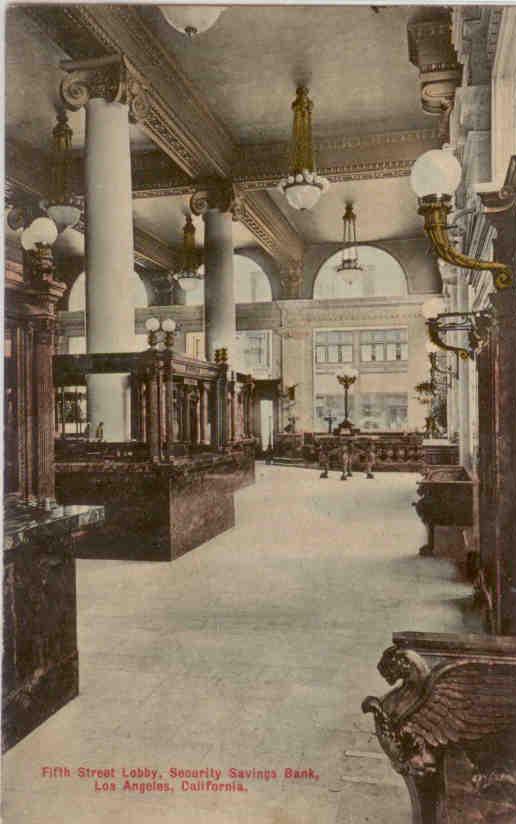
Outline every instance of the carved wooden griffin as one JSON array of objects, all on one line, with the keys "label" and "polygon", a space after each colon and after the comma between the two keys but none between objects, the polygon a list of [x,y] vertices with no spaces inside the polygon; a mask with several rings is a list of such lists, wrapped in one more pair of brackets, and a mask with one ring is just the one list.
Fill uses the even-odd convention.
[{"label": "carved wooden griffin", "polygon": [[[401,680],[402,684],[389,692],[383,698],[367,697],[362,704],[363,713],[374,713],[376,730],[379,741],[395,769],[404,776],[420,779],[435,773],[441,766],[442,755],[448,747],[462,749],[474,764],[477,774],[474,780],[478,788],[482,789],[496,781],[512,784],[515,774],[505,752],[503,764],[495,767],[493,759],[484,759],[486,752],[493,751],[488,742],[503,733],[508,733],[508,741],[516,730],[516,660],[494,663],[487,660],[465,658],[437,664],[431,671],[421,656],[413,651],[391,646],[384,653],[378,666],[379,673],[392,685]],[[516,736],[513,740],[516,750]]]}]

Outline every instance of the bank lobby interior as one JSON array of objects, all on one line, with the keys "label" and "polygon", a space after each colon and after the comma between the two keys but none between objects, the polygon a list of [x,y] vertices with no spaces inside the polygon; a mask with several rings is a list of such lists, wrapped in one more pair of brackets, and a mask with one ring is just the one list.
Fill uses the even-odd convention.
[{"label": "bank lobby interior", "polygon": [[516,821],[516,44],[515,6],[204,6],[17,4],[6,11],[4,290],[4,621],[2,695],[3,815],[7,824],[150,822],[234,824],[461,824]]}]

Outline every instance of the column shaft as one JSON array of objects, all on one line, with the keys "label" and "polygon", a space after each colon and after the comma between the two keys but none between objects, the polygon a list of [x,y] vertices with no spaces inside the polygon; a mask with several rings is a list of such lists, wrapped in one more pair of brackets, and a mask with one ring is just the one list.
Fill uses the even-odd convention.
[{"label": "column shaft", "polygon": [[209,209],[204,213],[205,229],[204,251],[205,259],[205,318],[206,356],[209,361],[213,361],[215,351],[220,348],[227,348],[229,364],[234,364],[236,335],[236,322],[234,288],[232,223],[232,216],[230,212],[222,212],[217,209]]},{"label": "column shaft", "polygon": [[[86,105],[85,189],[86,193],[86,332],[88,353],[128,352],[134,348],[134,313],[128,281],[133,268],[133,237],[131,171],[128,107],[119,103],[109,103],[101,98],[92,98]],[[104,438],[109,441],[124,441],[130,437],[130,423],[127,376],[107,374],[88,376],[88,405],[91,437],[95,437],[95,432],[101,420],[104,425]]]}]

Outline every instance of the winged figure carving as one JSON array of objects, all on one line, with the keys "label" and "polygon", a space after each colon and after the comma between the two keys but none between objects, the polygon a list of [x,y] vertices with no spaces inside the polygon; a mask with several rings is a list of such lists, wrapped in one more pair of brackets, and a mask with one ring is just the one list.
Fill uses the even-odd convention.
[{"label": "winged figure carving", "polygon": [[486,738],[510,731],[516,732],[516,662],[495,662],[470,658],[441,663],[430,669],[418,653],[392,646],[385,651],[378,666],[379,673],[392,685],[403,682],[381,698],[368,696],[362,704],[362,712],[374,714],[378,739],[396,770],[403,775],[421,778],[437,771],[443,751],[448,747],[456,746],[466,751],[481,771],[479,760]]}]

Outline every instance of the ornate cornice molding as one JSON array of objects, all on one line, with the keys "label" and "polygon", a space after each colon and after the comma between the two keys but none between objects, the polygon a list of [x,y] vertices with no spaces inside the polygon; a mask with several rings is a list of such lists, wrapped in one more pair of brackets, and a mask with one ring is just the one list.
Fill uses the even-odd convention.
[{"label": "ornate cornice molding", "polygon": [[244,201],[244,207],[239,219],[257,239],[261,246],[270,253],[272,257],[281,262],[297,262],[303,259],[304,245],[300,237],[270,198],[266,192],[247,192]]},{"label": "ornate cornice molding", "polygon": [[455,90],[461,84],[462,68],[458,61],[451,37],[451,15],[449,10],[436,7],[428,10],[429,19],[416,21],[408,24],[407,30],[410,62],[419,69],[422,108],[425,112],[439,116],[440,120],[439,129],[442,140],[448,139],[449,118],[453,105]]},{"label": "ornate cornice molding", "polygon": [[[343,135],[321,139],[315,142],[315,149],[318,171],[333,182],[403,176],[408,175],[415,159],[426,150],[440,145],[439,134],[435,129],[383,133],[354,137]],[[239,145],[235,153],[234,178],[242,188],[248,191],[274,187],[284,175],[288,160],[288,144]]]}]

